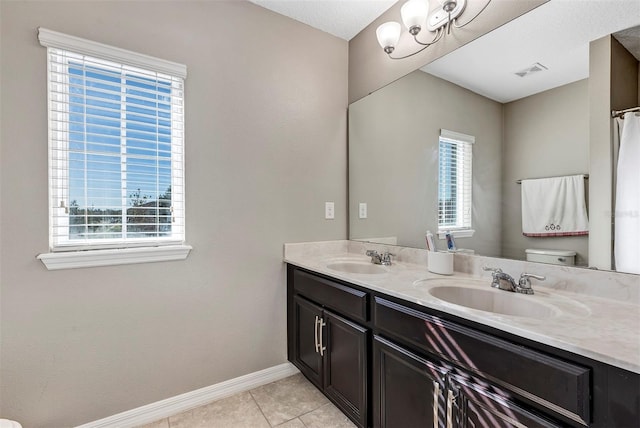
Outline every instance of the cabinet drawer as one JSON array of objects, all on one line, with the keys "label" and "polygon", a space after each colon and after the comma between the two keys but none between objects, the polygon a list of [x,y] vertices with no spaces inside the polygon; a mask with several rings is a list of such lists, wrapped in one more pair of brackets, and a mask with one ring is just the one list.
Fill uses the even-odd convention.
[{"label": "cabinet drawer", "polygon": [[366,322],[368,319],[367,302],[367,293],[342,284],[295,269],[294,272],[294,288],[296,292],[303,295],[309,299],[355,320]]},{"label": "cabinet drawer", "polygon": [[558,359],[534,350],[507,341],[406,307],[380,298],[375,298],[373,316],[376,329],[388,336],[446,359],[483,376],[498,385],[561,415],[584,425],[588,425],[590,418],[590,369]]}]

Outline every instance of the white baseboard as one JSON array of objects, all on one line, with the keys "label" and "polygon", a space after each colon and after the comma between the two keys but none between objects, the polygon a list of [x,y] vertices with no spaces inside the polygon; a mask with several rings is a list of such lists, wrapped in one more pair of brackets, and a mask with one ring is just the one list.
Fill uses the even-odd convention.
[{"label": "white baseboard", "polygon": [[120,428],[133,427],[153,422],[173,415],[208,403],[223,398],[273,382],[298,373],[298,369],[290,363],[285,363],[196,390],[153,403],[82,425],[76,428]]}]

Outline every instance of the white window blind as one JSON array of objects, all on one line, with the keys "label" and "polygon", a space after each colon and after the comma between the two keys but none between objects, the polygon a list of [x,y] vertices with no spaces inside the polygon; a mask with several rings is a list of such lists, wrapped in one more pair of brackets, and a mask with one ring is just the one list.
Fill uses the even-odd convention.
[{"label": "white window blind", "polygon": [[50,244],[53,251],[166,245],[183,243],[185,235],[184,192],[184,80],[187,67],[165,61],[39,28],[39,42],[47,48],[48,64]]},{"label": "white window blind", "polygon": [[442,129],[439,141],[438,225],[439,231],[472,229],[472,147],[475,137]]}]

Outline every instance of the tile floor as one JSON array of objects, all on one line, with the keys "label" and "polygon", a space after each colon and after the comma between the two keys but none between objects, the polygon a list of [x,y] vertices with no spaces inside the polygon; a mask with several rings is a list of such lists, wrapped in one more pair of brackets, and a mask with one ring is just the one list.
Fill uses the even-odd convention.
[{"label": "tile floor", "polygon": [[290,428],[355,428],[354,424],[342,413],[314,386],[299,373],[281,380],[226,398],[211,403],[138,428],[269,428],[273,427]]}]

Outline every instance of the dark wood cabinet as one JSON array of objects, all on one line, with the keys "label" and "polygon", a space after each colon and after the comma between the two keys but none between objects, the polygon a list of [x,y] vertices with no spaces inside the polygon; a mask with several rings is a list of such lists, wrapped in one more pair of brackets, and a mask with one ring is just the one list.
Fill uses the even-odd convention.
[{"label": "dark wood cabinet", "polygon": [[373,345],[373,391],[372,395],[373,403],[373,427],[399,428],[416,427],[441,428],[445,426],[445,412],[443,399],[446,386],[446,369],[422,358],[378,336],[374,336]]},{"label": "dark wood cabinet", "polygon": [[487,389],[487,382],[475,380],[469,375],[460,375],[458,371],[451,366],[426,360],[397,345],[378,336],[374,336],[373,347],[373,427],[398,428],[416,427],[441,428],[445,427],[458,428],[557,428],[561,425],[543,417],[509,400],[504,392],[494,387]]},{"label": "dark wood cabinet", "polygon": [[513,396],[517,395],[576,423],[585,426],[590,419],[590,407],[591,369],[511,342],[446,320],[440,317],[414,310],[377,296],[374,300],[373,318],[375,326],[383,334],[409,346],[425,351],[438,361],[446,361],[479,378],[487,379]]},{"label": "dark wood cabinet", "polygon": [[640,375],[568,352],[374,291],[289,265],[287,278],[288,294],[288,359],[359,427],[402,428],[425,427],[432,428],[530,428],[547,427],[640,428]]},{"label": "dark wood cabinet", "polygon": [[481,383],[451,374],[448,378],[447,401],[447,408],[452,408],[448,415],[452,419],[451,426],[463,428],[560,428],[562,425],[533,412],[533,411],[506,398],[507,394],[495,388],[487,389]]},{"label": "dark wood cabinet", "polygon": [[[306,289],[305,295],[296,293],[290,300],[289,318],[293,317],[293,322],[289,321],[289,359],[306,377],[320,389],[359,427],[368,427],[367,409],[368,403],[368,363],[369,333],[368,329],[332,311],[322,304],[326,294],[324,289],[315,296],[312,290]],[[349,293],[341,287],[339,291]]]},{"label": "dark wood cabinet", "polygon": [[367,378],[368,374],[368,329],[326,310],[323,316],[325,326],[323,330],[325,337],[326,349],[324,353],[324,390],[327,396],[355,421],[359,426],[367,426],[366,412],[368,396],[367,392],[368,386]]},{"label": "dark wood cabinet", "polygon": [[295,347],[293,356],[295,364],[302,373],[313,383],[318,387],[322,389],[323,359],[319,351],[319,340],[318,336],[319,328],[318,323],[322,318],[323,312],[321,307],[297,295],[294,299],[295,329],[293,330]]}]

